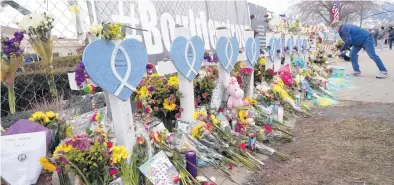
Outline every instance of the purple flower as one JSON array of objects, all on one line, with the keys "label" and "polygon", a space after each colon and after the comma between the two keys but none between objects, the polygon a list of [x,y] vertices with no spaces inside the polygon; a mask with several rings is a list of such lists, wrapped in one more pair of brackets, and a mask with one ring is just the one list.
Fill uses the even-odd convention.
[{"label": "purple flower", "polygon": [[66,144],[69,145],[74,146],[72,147],[79,149],[77,150],[85,151],[89,150],[91,145],[93,144],[93,141],[85,134],[83,135],[79,135],[72,138],[67,138],[65,141]]},{"label": "purple flower", "polygon": [[81,89],[82,87],[82,85],[85,81],[85,71],[84,66],[82,62],[82,60],[75,70],[75,80],[77,84]]},{"label": "purple flower", "polygon": [[208,61],[206,62],[212,62],[212,57],[208,54],[210,53],[205,52],[204,55],[204,59]]},{"label": "purple flower", "polygon": [[215,62],[215,63],[219,61],[217,54],[215,53],[213,56],[213,62]]},{"label": "purple flower", "polygon": [[21,42],[22,41],[24,37],[24,33],[22,32],[18,32],[18,31],[14,33],[14,36],[17,41]]},{"label": "purple flower", "polygon": [[23,52],[23,51],[20,47],[21,40],[23,39],[23,33],[21,32],[15,32],[14,34],[15,38],[10,39],[7,37],[2,37],[1,41],[2,47],[2,51],[8,58],[12,56],[20,56]]},{"label": "purple flower", "polygon": [[148,89],[149,92],[153,92],[154,91],[154,87],[153,86],[149,86]]}]

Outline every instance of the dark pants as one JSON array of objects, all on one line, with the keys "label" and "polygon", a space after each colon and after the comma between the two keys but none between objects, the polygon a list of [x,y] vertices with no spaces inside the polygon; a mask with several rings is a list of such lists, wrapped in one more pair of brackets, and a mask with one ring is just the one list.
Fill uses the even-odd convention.
[{"label": "dark pants", "polygon": [[391,51],[392,48],[392,44],[394,39],[388,39],[388,44]]},{"label": "dark pants", "polygon": [[350,55],[351,60],[354,71],[355,71],[359,72],[360,70],[358,62],[358,56],[357,54],[363,47],[371,59],[375,62],[380,71],[387,71],[384,65],[379,56],[376,54],[374,46],[374,41],[373,36],[369,36],[367,40],[366,39],[362,45],[355,46],[357,45],[353,45]]}]

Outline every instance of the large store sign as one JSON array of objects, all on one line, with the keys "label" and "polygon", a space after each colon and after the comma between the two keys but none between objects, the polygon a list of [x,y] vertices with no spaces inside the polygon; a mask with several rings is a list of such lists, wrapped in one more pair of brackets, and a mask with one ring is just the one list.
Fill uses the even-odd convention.
[{"label": "large store sign", "polygon": [[[177,6],[187,2],[183,1],[169,2],[153,2],[143,0],[139,1],[117,1],[117,13],[112,13],[110,19],[114,22],[127,23],[130,27],[143,29],[148,31],[133,30],[127,33],[127,38],[134,38],[140,41],[144,42],[149,55],[162,54],[167,54],[170,50],[171,44],[175,38],[175,29],[176,25],[182,25],[190,28],[192,37],[196,35],[203,39],[205,50],[214,50],[216,45],[216,28],[224,26],[228,28],[231,33],[231,36],[236,36],[239,41],[239,48],[243,48],[245,43],[244,35],[245,29],[249,28],[250,20],[239,21],[235,12],[230,14],[233,17],[228,16],[226,19],[218,20],[211,18],[216,12],[212,12],[212,7],[205,6],[210,2],[199,1],[200,6]],[[235,7],[237,3],[242,3],[246,5],[240,10],[247,14],[247,6],[246,2],[241,2],[231,2],[231,5]],[[164,6],[166,3],[173,3],[171,6],[167,5],[165,9],[157,6]],[[92,8],[97,10],[93,13],[99,12],[97,7]],[[123,10],[126,6],[128,10]],[[223,9],[228,7],[218,7]],[[236,20],[231,20],[234,16]],[[160,8],[161,12],[156,10]],[[227,15],[219,15],[223,17]],[[95,20],[100,22],[103,20]],[[248,15],[241,15],[246,17]],[[239,24],[236,22],[242,22]]]}]

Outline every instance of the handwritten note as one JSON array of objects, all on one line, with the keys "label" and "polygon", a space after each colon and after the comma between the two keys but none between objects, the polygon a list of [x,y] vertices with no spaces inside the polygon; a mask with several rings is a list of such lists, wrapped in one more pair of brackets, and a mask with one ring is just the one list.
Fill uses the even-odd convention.
[{"label": "handwritten note", "polygon": [[173,181],[173,179],[178,177],[180,175],[177,171],[174,166],[163,151],[161,151],[155,155],[145,163],[139,167],[140,171],[150,180],[152,184],[157,185],[175,185],[179,183]]},{"label": "handwritten note", "polygon": [[1,136],[1,165],[2,177],[10,183],[13,184],[18,185],[35,184],[42,170],[42,166],[39,162],[40,157],[46,156],[46,132],[34,132],[36,133],[17,134],[13,135]]}]

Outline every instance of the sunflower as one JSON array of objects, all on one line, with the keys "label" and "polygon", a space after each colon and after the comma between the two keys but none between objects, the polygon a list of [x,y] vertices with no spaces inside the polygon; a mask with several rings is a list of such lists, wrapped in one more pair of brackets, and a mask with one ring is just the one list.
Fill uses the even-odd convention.
[{"label": "sunflower", "polygon": [[247,112],[244,110],[243,110],[239,111],[240,122],[241,121],[243,123],[247,123]]},{"label": "sunflower", "polygon": [[138,92],[139,92],[140,99],[141,98],[146,98],[149,94],[149,92],[147,86],[142,86]]},{"label": "sunflower", "polygon": [[247,97],[244,99],[246,100],[252,105],[256,105],[257,103],[257,101],[251,98]]},{"label": "sunflower", "polygon": [[203,124],[200,123],[193,127],[192,132],[192,137],[193,137],[197,139],[201,139],[203,135],[204,129],[204,128]]},{"label": "sunflower", "polygon": [[172,87],[178,87],[178,80],[177,76],[171,76],[168,81],[168,85]]},{"label": "sunflower", "polygon": [[167,97],[165,100],[164,98],[163,106],[165,110],[171,111],[175,110],[176,106],[177,105],[173,102],[169,101],[169,100]]}]

